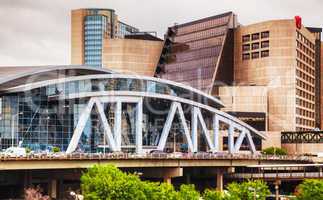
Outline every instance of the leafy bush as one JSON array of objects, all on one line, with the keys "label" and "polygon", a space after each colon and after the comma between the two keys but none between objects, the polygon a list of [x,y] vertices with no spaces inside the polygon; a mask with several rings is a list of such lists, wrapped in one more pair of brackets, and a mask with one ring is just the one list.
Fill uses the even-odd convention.
[{"label": "leafy bush", "polygon": [[214,190],[210,190],[208,189],[204,191],[203,196],[203,200],[224,200],[224,196],[223,192],[218,191]]},{"label": "leafy bush", "polygon": [[[137,175],[125,173],[113,166],[109,165],[95,165],[87,170],[81,177],[81,186],[83,193],[85,199],[92,200],[104,199],[111,200],[115,199],[126,200],[130,199],[137,200],[200,200],[200,194],[194,187],[194,185],[181,185],[179,191],[176,191],[172,185],[167,183],[157,183],[145,181],[141,181]],[[254,191],[249,190],[252,188],[256,191],[257,200],[265,200],[265,197],[270,193],[267,185],[261,181],[249,181],[240,184],[236,183],[229,184],[227,194],[217,191],[206,190],[203,194],[203,200],[254,200]]]},{"label": "leafy bush", "polygon": [[287,150],[282,148],[274,147],[270,147],[265,149],[262,151],[263,154],[268,155],[287,155]]},{"label": "leafy bush", "polygon": [[26,147],[25,150],[27,154],[31,153],[31,149],[28,147]]},{"label": "leafy bush", "polygon": [[61,151],[59,147],[53,147],[52,150],[52,152],[56,153]]},{"label": "leafy bush", "polygon": [[139,199],[148,200],[198,200],[200,197],[199,192],[196,191],[193,185],[182,185],[178,193],[171,184],[163,183],[154,183],[146,181],[141,181],[137,175],[125,173],[113,166],[109,165],[95,165],[87,170],[81,177],[81,186],[83,193],[85,199],[93,200],[102,199],[115,199],[126,200],[131,199],[135,200]]},{"label": "leafy bush", "polygon": [[265,200],[266,196],[270,194],[270,191],[266,183],[262,181],[258,180],[254,181],[249,181],[238,184],[239,183],[233,183],[229,184],[227,188],[229,197],[224,199],[237,200],[254,200],[256,195],[256,200]]},{"label": "leafy bush", "polygon": [[319,180],[310,179],[306,180],[301,184],[298,186],[297,191],[297,195],[296,193],[297,198],[295,199],[300,200],[322,200],[323,198],[323,180]]}]

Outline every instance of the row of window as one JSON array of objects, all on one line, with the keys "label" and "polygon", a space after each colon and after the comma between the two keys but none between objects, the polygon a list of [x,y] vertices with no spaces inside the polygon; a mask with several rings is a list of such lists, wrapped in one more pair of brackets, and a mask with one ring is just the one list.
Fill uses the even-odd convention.
[{"label": "row of window", "polygon": [[307,91],[314,93],[315,91],[314,87],[310,85],[307,83],[305,83],[305,82],[298,79],[296,79],[296,85],[306,90]]},{"label": "row of window", "polygon": [[310,111],[308,111],[304,109],[300,108],[296,108],[296,114],[299,115],[310,118],[314,118],[313,119],[315,118],[315,113]]},{"label": "row of window", "polygon": [[315,96],[307,92],[297,88],[296,91],[296,95],[300,97],[302,97],[306,99],[314,102],[315,98]]},{"label": "row of window", "polygon": [[310,109],[314,110],[315,108],[315,104],[304,100],[299,98],[296,98],[296,105]]},{"label": "row of window", "polygon": [[250,34],[244,35],[242,37],[242,42],[247,42],[261,39],[269,38],[270,34],[269,31],[263,31],[265,32],[257,33]]},{"label": "row of window", "polygon": [[193,25],[178,27],[177,32],[179,34],[187,34],[187,33],[199,31],[207,29],[214,27],[228,24],[230,16],[225,16],[225,17],[217,18],[218,19],[213,19],[199,23],[193,24]]},{"label": "row of window", "polygon": [[188,46],[189,44],[190,49],[197,49],[210,47],[215,46],[222,45],[223,41],[223,37],[217,37],[213,38],[210,38],[208,39],[195,41],[186,43]]},{"label": "row of window", "polygon": [[257,59],[261,57],[261,58],[265,57],[269,57],[269,50],[265,50],[260,52],[244,53],[242,55],[242,60],[250,60],[250,58],[253,59]]},{"label": "row of window", "polygon": [[307,65],[303,63],[298,60],[297,61],[297,67],[303,71],[304,71],[313,76],[314,78],[315,76],[315,72],[314,68],[310,67]]},{"label": "row of window", "polygon": [[315,51],[315,45],[311,42],[304,36],[298,31],[297,32],[297,39],[298,39],[303,42],[308,46],[314,51]]},{"label": "row of window", "polygon": [[269,40],[265,41],[260,42],[262,43],[257,42],[250,44],[243,44],[242,49],[244,51],[256,50],[260,48],[268,48],[269,46]]},{"label": "row of window", "polygon": [[300,42],[299,41],[295,41],[297,42],[297,46],[302,52],[308,56],[313,59],[315,59],[315,53],[307,47]]},{"label": "row of window", "polygon": [[315,121],[301,118],[300,117],[296,117],[296,122],[297,124],[306,126],[315,127]]},{"label": "row of window", "polygon": [[221,46],[217,46],[209,48],[201,49],[200,49],[183,53],[180,53],[176,54],[176,62],[183,62],[191,60],[199,59],[209,57],[214,57],[219,55],[221,50]]},{"label": "row of window", "polygon": [[303,61],[307,64],[313,67],[313,69],[315,65],[315,61],[310,58],[309,57],[298,50],[297,51],[297,58],[298,58]]},{"label": "row of window", "polygon": [[191,70],[193,69],[211,66],[214,66],[217,60],[217,58],[215,57],[207,57],[209,58],[205,58],[192,60],[188,62],[178,62],[166,65],[165,67],[166,73],[183,73],[187,70]]},{"label": "row of window", "polygon": [[227,30],[227,26],[220,26],[222,27],[213,28],[215,29],[210,29],[202,31],[196,32],[190,34],[178,36],[175,37],[174,42],[185,43],[190,41],[194,41],[202,39],[211,38],[209,37],[214,37],[218,36],[223,35],[225,34]]},{"label": "row of window", "polygon": [[300,70],[296,69],[296,76],[313,85],[315,85],[315,79],[309,75],[308,75]]}]

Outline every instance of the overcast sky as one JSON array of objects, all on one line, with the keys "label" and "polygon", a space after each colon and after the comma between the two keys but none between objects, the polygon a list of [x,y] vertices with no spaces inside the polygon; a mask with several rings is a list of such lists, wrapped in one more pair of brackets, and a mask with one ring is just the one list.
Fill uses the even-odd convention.
[{"label": "overcast sky", "polygon": [[235,12],[238,16],[239,23],[246,24],[272,19],[292,18],[296,15],[300,15],[303,19],[303,23],[307,26],[323,27],[323,0],[0,0],[0,66],[23,65],[43,65],[70,64],[70,9],[94,7],[115,9],[121,20],[137,27],[144,31],[157,31],[159,36],[163,35],[168,27],[175,23],[182,23],[197,19],[214,15],[229,11]]}]

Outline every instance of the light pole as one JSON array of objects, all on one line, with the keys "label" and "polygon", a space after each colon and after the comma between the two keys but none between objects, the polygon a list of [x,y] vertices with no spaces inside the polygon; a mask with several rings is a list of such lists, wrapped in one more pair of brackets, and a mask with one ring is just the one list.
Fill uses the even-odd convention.
[{"label": "light pole", "polygon": [[256,200],[259,195],[256,194],[256,188],[250,187],[247,189],[252,192],[253,192],[253,194],[254,200]]},{"label": "light pole", "polygon": [[[19,112],[19,113],[12,115],[11,122],[11,138],[12,136],[11,140],[12,138],[11,144],[12,148],[14,145],[14,134],[15,130],[14,132],[15,125],[15,121],[18,116],[22,114],[23,114],[23,112]],[[18,134],[17,136],[17,145],[18,143]]]}]

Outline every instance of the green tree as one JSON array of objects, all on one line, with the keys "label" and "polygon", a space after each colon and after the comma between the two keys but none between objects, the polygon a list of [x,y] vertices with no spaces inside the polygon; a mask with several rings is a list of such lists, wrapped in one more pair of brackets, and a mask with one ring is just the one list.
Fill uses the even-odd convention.
[{"label": "green tree", "polygon": [[210,190],[208,189],[204,191],[203,196],[203,200],[224,200],[224,196],[223,192],[214,190]]},{"label": "green tree", "polygon": [[323,198],[323,180],[319,180],[309,179],[307,180],[306,180],[301,184],[298,187],[297,198],[295,199],[300,200],[322,200]]},{"label": "green tree", "polygon": [[199,200],[200,198],[200,194],[199,192],[195,190],[195,186],[193,185],[182,185],[180,186],[179,195],[179,199],[182,200]]},{"label": "green tree", "polygon": [[266,183],[262,181],[258,180],[255,181],[249,181],[238,184],[239,183],[233,183],[229,184],[227,188],[228,192],[228,197],[226,197],[226,199],[235,200],[254,200],[256,196],[256,200],[265,200],[266,196],[270,194],[270,191]]},{"label": "green tree", "polygon": [[[81,180],[81,186],[83,193],[85,199],[92,200],[113,200],[117,199],[124,200],[132,199],[137,200],[146,199],[144,192],[144,185],[136,175],[128,174],[124,173],[116,167],[112,166],[105,166],[95,165],[87,170],[87,172],[82,175]],[[152,187],[154,185],[149,185]]]},{"label": "green tree", "polygon": [[198,200],[200,196],[199,192],[196,191],[193,185],[182,185],[178,193],[171,184],[163,183],[157,183],[145,181],[141,181],[137,175],[125,173],[113,166],[107,165],[95,165],[87,170],[81,177],[81,186],[83,193],[85,199],[92,200],[116,200],[114,199],[123,200],[194,200]]},{"label": "green tree", "polygon": [[282,148],[274,147],[270,147],[265,149],[262,151],[263,154],[268,155],[287,155],[287,150]]}]

